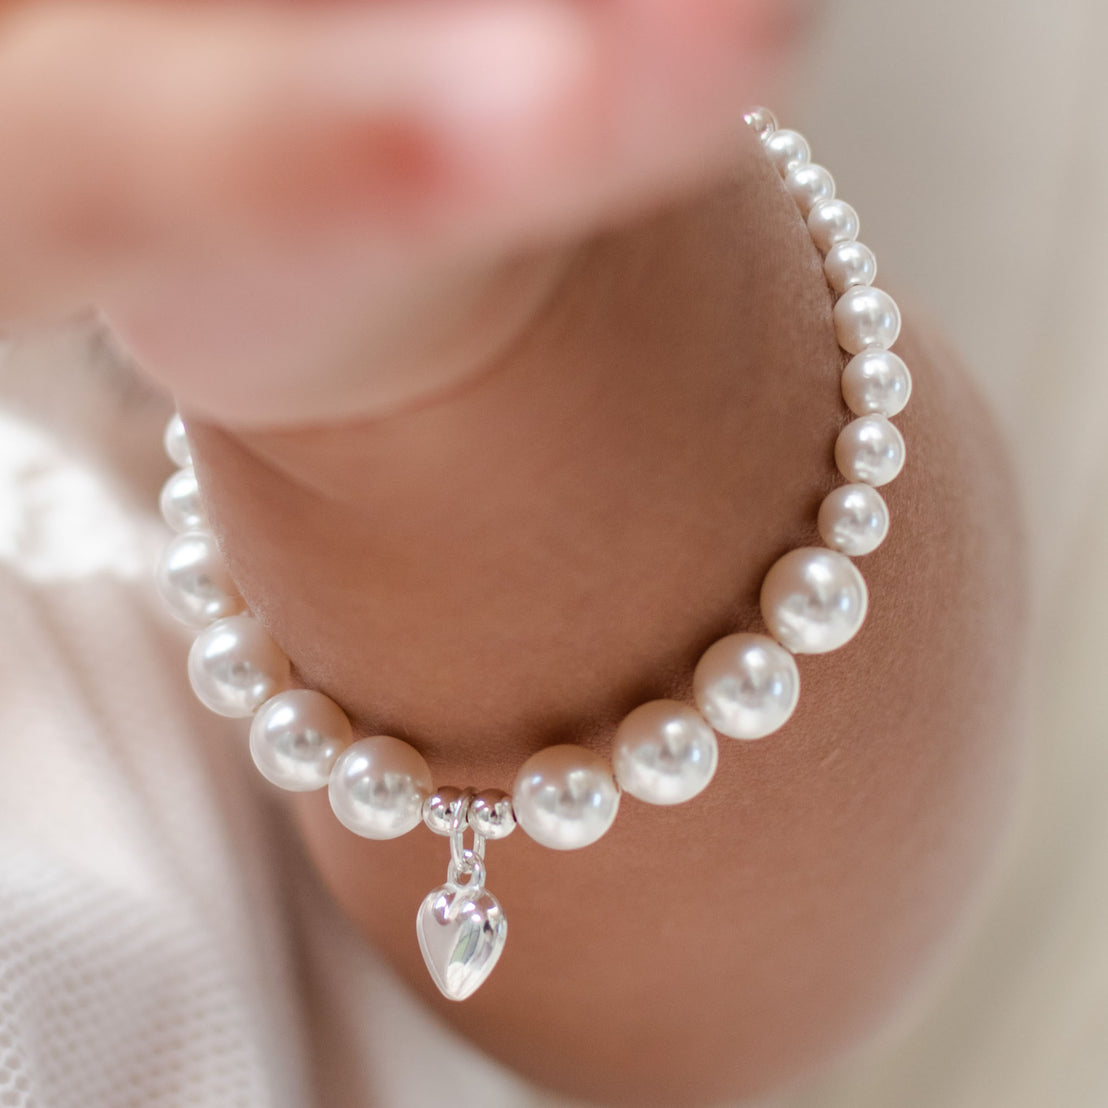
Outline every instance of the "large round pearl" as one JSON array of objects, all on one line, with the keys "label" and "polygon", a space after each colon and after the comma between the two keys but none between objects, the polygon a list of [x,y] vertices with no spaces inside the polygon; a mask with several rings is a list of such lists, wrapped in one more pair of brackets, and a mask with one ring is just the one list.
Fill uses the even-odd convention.
[{"label": "large round pearl", "polygon": [[912,381],[908,367],[898,355],[885,349],[871,348],[857,354],[847,363],[842,376],[842,394],[847,405],[856,415],[881,414],[890,417],[897,415],[906,405],[911,395]]},{"label": "large round pearl", "polygon": [[214,536],[204,531],[192,531],[177,535],[166,545],[156,570],[155,583],[164,602],[175,617],[193,626],[201,627],[217,619],[234,614],[242,609],[243,602],[219,552]]},{"label": "large round pearl", "polygon": [[761,609],[770,633],[792,653],[824,653],[844,645],[859,631],[864,621],[868,603],[868,592],[861,574],[846,556],[834,551],[817,548],[802,548],[789,552],[777,561],[767,574],[761,590]]},{"label": "large round pearl", "polygon": [[820,201],[833,198],[835,194],[835,183],[833,177],[825,167],[813,163],[809,163],[795,168],[788,173],[785,179],[786,188],[797,204],[802,215],[807,218],[813,206]]},{"label": "large round pearl", "polygon": [[163,441],[166,453],[172,462],[181,468],[192,465],[191,451],[183,421],[179,413],[174,413],[166,425]]},{"label": "large round pearl", "polygon": [[250,750],[258,770],[273,784],[290,791],[312,791],[326,786],[335,761],[353,739],[351,726],[344,712],[332,699],[315,690],[296,689],[277,694],[262,705],[252,721],[250,732]]},{"label": "large round pearl", "polygon": [[674,700],[657,700],[643,704],[628,714],[620,724],[613,739],[612,758],[616,779],[622,789],[639,799],[651,804],[668,805],[682,803],[698,795],[711,781],[718,763],[718,744],[713,730],[695,710]]},{"label": "large round pearl", "polygon": [[833,318],[839,345],[849,353],[856,354],[870,346],[889,347],[896,341],[900,331],[901,321],[899,311],[894,300],[884,291],[870,286],[856,285],[846,290],[836,303],[833,310]]},{"label": "large round pearl", "polygon": [[776,130],[764,140],[764,147],[771,161],[782,176],[801,165],[809,163],[810,151],[807,141],[797,132],[786,129]]},{"label": "large round pearl", "polygon": [[694,675],[694,698],[700,711],[715,730],[732,738],[750,740],[761,738],[779,729],[793,714],[799,699],[800,679],[795,660],[781,645],[764,635],[740,632],[726,637],[709,647],[698,663]]},{"label": "large round pearl", "polygon": [[818,529],[822,539],[830,547],[852,557],[860,556],[873,552],[884,540],[889,530],[889,514],[884,500],[875,489],[865,484],[847,484],[834,489],[822,502],[818,516]]},{"label": "large round pearl", "polygon": [[824,263],[824,271],[829,284],[836,293],[841,294],[851,287],[858,285],[871,285],[876,278],[877,270],[876,258],[871,250],[862,243],[853,240],[836,243],[827,251]]},{"label": "large round pearl", "polygon": [[855,240],[860,229],[860,220],[854,208],[841,199],[833,198],[820,201],[814,205],[807,217],[807,226],[813,241],[822,254],[826,254],[835,244]]},{"label": "large round pearl", "polygon": [[167,524],[176,531],[197,530],[205,525],[205,516],[198,483],[194,471],[191,467],[185,467],[175,472],[164,484],[160,497],[160,505],[163,516]]},{"label": "large round pearl", "polygon": [[852,421],[844,427],[837,438],[834,451],[836,464],[847,481],[879,487],[891,482],[902,470],[905,459],[905,444],[900,432],[888,419],[880,415],[866,415]]},{"label": "large round pearl", "polygon": [[249,615],[243,614],[220,619],[200,632],[193,644],[188,657],[188,672],[193,689],[201,701],[214,712],[227,717],[246,717],[251,715],[260,705],[287,685],[290,672],[289,660],[260,624]]},{"label": "large round pearl", "polygon": [[523,764],[514,782],[512,800],[516,820],[526,833],[537,842],[552,849],[569,850],[588,846],[602,837],[612,825],[618,811],[620,794],[612,773],[604,759],[580,746],[558,745],[539,751]]},{"label": "large round pearl", "polygon": [[335,762],[329,782],[329,797],[332,809],[341,823],[356,834],[369,839],[391,839],[407,833],[421,822],[424,801],[431,795],[433,787],[430,770],[424,758],[409,744],[388,735],[357,740]]}]

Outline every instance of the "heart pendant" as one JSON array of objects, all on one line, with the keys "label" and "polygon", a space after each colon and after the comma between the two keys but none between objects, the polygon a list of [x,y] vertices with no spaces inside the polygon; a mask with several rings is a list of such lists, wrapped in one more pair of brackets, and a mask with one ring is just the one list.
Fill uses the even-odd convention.
[{"label": "heart pendant", "polygon": [[419,945],[432,979],[446,998],[457,1001],[465,1000],[480,987],[494,968],[502,953],[507,938],[507,921],[498,899],[482,887],[474,889],[449,883],[430,892],[419,907],[416,924]]}]

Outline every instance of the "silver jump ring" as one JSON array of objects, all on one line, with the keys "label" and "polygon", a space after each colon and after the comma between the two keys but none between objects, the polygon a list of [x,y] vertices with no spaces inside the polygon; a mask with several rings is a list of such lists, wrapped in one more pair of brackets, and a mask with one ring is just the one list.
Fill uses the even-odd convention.
[{"label": "silver jump ring", "polygon": [[[486,868],[482,859],[473,851],[464,848],[462,855],[462,866],[456,865],[453,856],[448,866],[447,883],[455,886],[466,891],[478,891],[484,887],[486,872]],[[463,885],[457,878],[466,875],[470,878]]]}]

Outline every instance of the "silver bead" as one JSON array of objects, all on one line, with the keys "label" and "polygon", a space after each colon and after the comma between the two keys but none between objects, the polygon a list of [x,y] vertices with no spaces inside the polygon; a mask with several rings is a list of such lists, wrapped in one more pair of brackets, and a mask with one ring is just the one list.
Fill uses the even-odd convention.
[{"label": "silver bead", "polygon": [[743,114],[744,121],[763,142],[777,127],[777,122],[774,116],[767,108],[761,106],[752,108]]},{"label": "silver bead", "polygon": [[190,531],[173,537],[166,546],[156,569],[155,582],[159,593],[170,612],[182,622],[199,627],[242,610],[244,603],[218,549],[214,536],[206,531]]},{"label": "silver bead", "polygon": [[243,614],[220,619],[199,633],[189,652],[188,671],[191,684],[198,698],[212,711],[228,717],[248,717],[263,703],[288,685],[290,673],[289,660],[260,624],[249,615]]},{"label": "silver bead", "polygon": [[197,479],[193,467],[185,467],[175,472],[165,483],[160,495],[160,507],[166,523],[173,529],[180,532],[200,529],[204,527],[206,519]]},{"label": "silver bead", "polygon": [[431,793],[433,788],[430,771],[424,759],[410,744],[390,736],[376,736],[355,741],[337,760],[331,774],[328,789],[331,807],[341,823],[356,834],[369,839],[390,839],[405,834],[421,822],[424,801]]},{"label": "silver bead", "polygon": [[475,833],[491,841],[505,838],[513,832],[516,826],[516,820],[512,806],[511,797],[499,790],[485,790],[475,796],[470,803],[468,814],[469,826]]},{"label": "silver bead", "polygon": [[[464,829],[466,822],[466,812],[472,799],[472,795],[452,786],[444,786],[439,788],[423,802],[422,819],[426,825],[433,833],[444,836],[450,836],[454,829],[456,815],[459,820],[458,826]],[[458,812],[460,807],[464,809],[459,817]]]},{"label": "silver bead", "polygon": [[809,162],[810,152],[808,144],[802,135],[792,130],[782,129],[776,130],[765,139],[764,147],[771,161],[783,177],[792,170]]},{"label": "silver bead", "polygon": [[899,430],[882,415],[866,415],[853,420],[842,429],[836,441],[834,452],[836,464],[842,474],[849,482],[865,484],[876,487],[883,486],[897,477],[903,468],[905,457],[905,444]]},{"label": "silver bead", "polygon": [[287,790],[301,792],[319,789],[327,785],[330,773],[337,758],[353,739],[351,726],[344,712],[331,698],[315,690],[295,689],[277,694],[262,705],[252,721],[249,744],[256,767],[268,781]]},{"label": "silver bead", "polygon": [[186,432],[181,416],[175,412],[166,425],[163,441],[165,450],[167,455],[173,463],[180,467],[184,467],[192,465],[191,451]]},{"label": "silver bead", "polygon": [[657,700],[643,704],[629,713],[620,724],[613,739],[612,758],[616,779],[623,790],[642,801],[658,805],[672,805],[688,801],[703,791],[714,776],[718,761],[718,745],[714,732],[695,709],[674,700]]}]

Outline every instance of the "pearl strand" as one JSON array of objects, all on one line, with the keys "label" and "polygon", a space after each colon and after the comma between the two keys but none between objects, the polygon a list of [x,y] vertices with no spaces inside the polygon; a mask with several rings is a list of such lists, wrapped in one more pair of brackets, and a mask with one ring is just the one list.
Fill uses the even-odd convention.
[{"label": "pearl strand", "polygon": [[[345,827],[367,839],[387,839],[405,834],[421,823],[452,840],[449,883],[427,896],[417,922],[420,943],[433,977],[446,997],[463,1000],[482,983],[500,955],[507,929],[498,901],[484,890],[484,842],[504,838],[518,825],[537,842],[556,850],[576,850],[598,841],[614,823],[623,792],[655,806],[683,803],[700,794],[713,778],[719,759],[717,733],[738,740],[759,740],[781,729],[795,712],[801,687],[796,655],[828,652],[847,644],[863,626],[868,604],[867,585],[850,559],[875,551],[888,534],[889,511],[877,488],[893,480],[903,467],[906,445],[890,419],[904,409],[912,390],[909,369],[890,349],[900,332],[900,314],[891,296],[872,285],[878,271],[873,253],[857,240],[860,224],[856,210],[835,195],[835,181],[824,167],[812,163],[807,141],[795,131],[780,129],[766,108],[745,114],[794,201],[822,257],[828,285],[836,297],[832,314],[837,342],[850,357],[842,375],[842,397],[855,418],[842,429],[834,444],[834,461],[846,481],[823,499],[816,524],[825,547],[792,549],[771,566],[761,587],[760,606],[767,633],[732,633],[709,647],[694,668],[694,707],[671,700],[654,700],[632,710],[615,730],[610,760],[577,745],[559,745],[536,752],[520,768],[510,794],[433,787],[432,771],[414,746],[388,735],[356,739],[341,706],[319,691],[290,688],[290,661],[247,609],[220,556],[207,522],[184,425],[176,414],[166,428],[165,449],[178,468],[160,496],[163,516],[177,534],[169,543],[156,571],[157,586],[173,615],[200,630],[189,653],[188,672],[195,693],[211,710],[229,717],[251,717],[250,750],[258,769],[271,783],[293,792],[327,788],[332,809]],[[434,923],[457,929],[464,914],[478,925],[476,953],[459,960],[457,935],[441,940]],[[474,834],[473,851],[463,848],[466,828]]]}]

